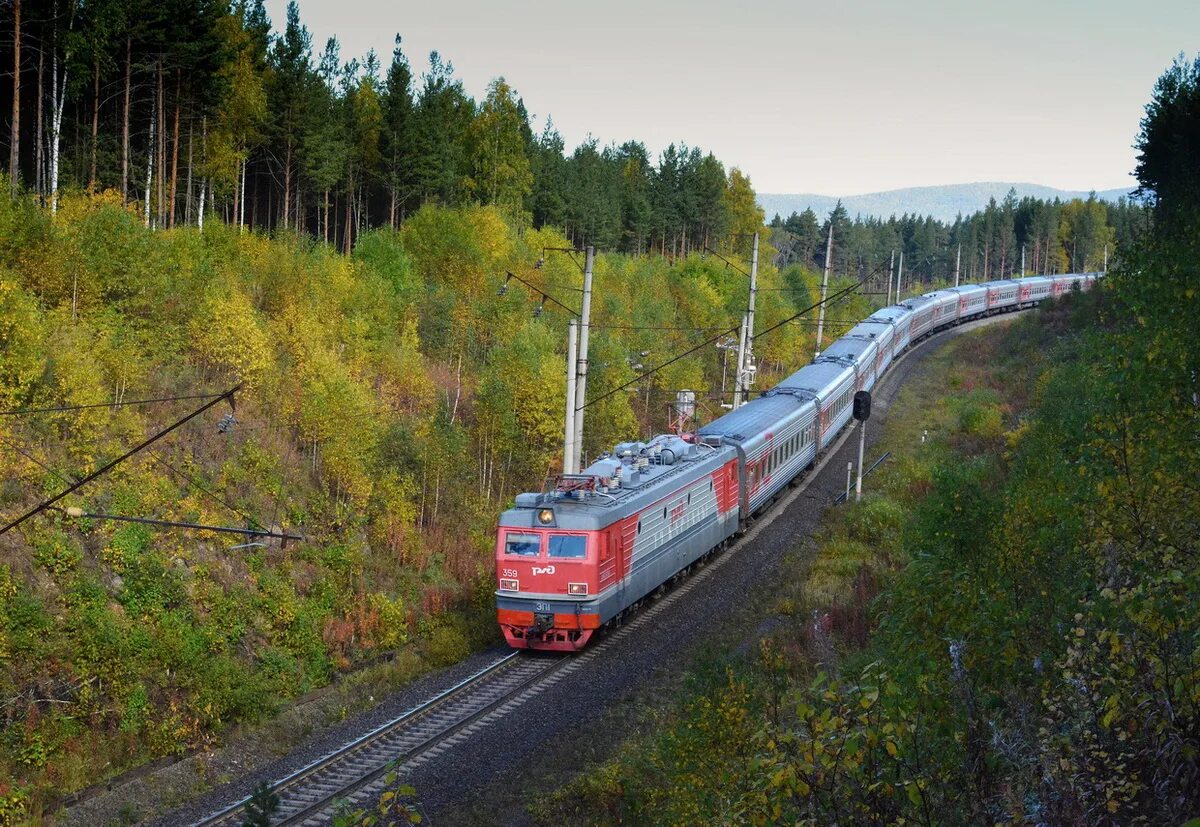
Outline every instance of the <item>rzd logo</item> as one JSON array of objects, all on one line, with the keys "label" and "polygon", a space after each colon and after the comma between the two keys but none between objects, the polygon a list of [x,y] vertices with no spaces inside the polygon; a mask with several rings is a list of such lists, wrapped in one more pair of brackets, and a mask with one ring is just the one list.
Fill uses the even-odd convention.
[{"label": "rzd logo", "polygon": [[547,574],[551,575],[555,574],[555,565],[550,565],[546,567],[532,567],[532,574],[535,576],[541,574]]}]

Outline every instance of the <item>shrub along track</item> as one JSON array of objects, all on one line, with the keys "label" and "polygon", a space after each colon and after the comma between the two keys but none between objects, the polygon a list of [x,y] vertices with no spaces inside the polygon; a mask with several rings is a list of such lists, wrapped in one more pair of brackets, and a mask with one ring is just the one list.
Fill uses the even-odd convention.
[{"label": "shrub along track", "polygon": [[[283,803],[275,823],[330,823],[333,801],[344,796],[353,806],[365,806],[383,789],[383,767],[398,761],[400,774],[416,787],[424,810],[433,820],[475,818],[481,823],[511,823],[524,821],[523,791],[540,776],[552,787],[609,747],[618,743],[624,734],[603,723],[655,685],[654,673],[661,668],[668,683],[672,672],[726,620],[752,603],[755,585],[771,574],[780,556],[819,526],[822,510],[842,491],[846,480],[841,470],[858,446],[846,444],[854,429],[848,427],[830,451],[725,553],[580,654],[564,658],[493,651],[471,660],[476,671],[464,678],[452,669],[440,681],[434,677],[403,693],[410,702],[416,691],[434,697],[398,714],[367,713],[349,725],[315,735],[309,747],[217,789],[156,822],[163,824],[240,824],[240,805],[253,787],[264,780],[278,786]],[[937,341],[1013,316],[977,320],[935,335],[902,356],[875,390],[874,423],[883,418],[901,383]]]}]

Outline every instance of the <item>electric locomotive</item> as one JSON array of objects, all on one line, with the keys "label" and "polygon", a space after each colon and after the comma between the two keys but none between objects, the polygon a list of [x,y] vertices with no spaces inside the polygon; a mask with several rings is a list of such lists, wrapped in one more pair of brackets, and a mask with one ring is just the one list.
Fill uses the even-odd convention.
[{"label": "electric locomotive", "polygon": [[700,428],[696,434],[658,436],[649,441],[620,443],[578,474],[562,474],[543,492],[522,493],[500,517],[496,542],[497,620],[511,647],[566,651],[581,650],[598,630],[623,616],[645,597],[736,536],[750,517],[770,504],[783,488],[812,466],[850,420],[853,393],[871,389],[907,347],[938,330],[969,319],[1026,308],[1077,286],[1086,290],[1099,274],[1071,274],[1002,280],[933,291],[878,310],[829,346],[819,357],[755,399]]}]

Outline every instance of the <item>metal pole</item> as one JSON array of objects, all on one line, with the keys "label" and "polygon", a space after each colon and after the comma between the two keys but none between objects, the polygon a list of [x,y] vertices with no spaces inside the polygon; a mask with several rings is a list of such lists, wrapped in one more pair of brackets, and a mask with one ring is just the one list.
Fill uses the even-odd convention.
[{"label": "metal pole", "polygon": [[575,404],[577,378],[576,371],[578,344],[578,335],[577,321],[573,318],[569,321],[568,332],[566,378],[566,395],[563,464],[563,474],[572,474],[578,471],[575,460],[575,421],[576,417]]},{"label": "metal pole", "polygon": [[754,326],[757,286],[757,275],[759,244],[759,233],[755,232],[753,239],[751,266],[749,298],[746,327],[746,343],[742,373],[739,377],[739,381],[743,389],[743,400],[749,396],[749,387],[753,382],[753,375],[751,368],[753,360]]},{"label": "metal pole", "polygon": [[1104,254],[1103,273],[1107,273],[1108,255],[1108,245],[1109,244],[1105,243],[1104,248]]},{"label": "metal pole", "polygon": [[850,494],[852,480],[853,462],[847,462],[846,481],[845,498],[844,502],[848,503]]},{"label": "metal pole", "polygon": [[586,260],[584,273],[583,296],[580,323],[578,360],[574,419],[575,436],[574,443],[574,463],[577,469],[582,465],[584,413],[588,364],[590,317],[594,260],[594,247],[590,245],[586,249]]},{"label": "metal pole", "polygon": [[754,308],[755,308],[758,245],[758,234],[755,233],[754,239],[747,310],[743,316],[739,336],[734,393],[732,409],[736,410],[743,402],[747,394],[748,384],[745,380],[752,350]]},{"label": "metal pole", "polygon": [[823,277],[816,338],[816,347],[815,358],[819,358],[822,349],[823,339],[823,328],[825,312],[825,303],[832,262],[833,226],[831,217],[827,241],[827,245]]},{"label": "metal pole", "polygon": [[887,305],[891,305],[892,285],[892,275],[895,271],[895,251],[894,248],[891,252],[887,282]]},{"label": "metal pole", "polygon": [[1021,276],[1024,277],[1026,272],[1025,261],[1026,250],[1026,246],[1022,243],[1021,254]]},{"label": "metal pole", "polygon": [[865,421],[860,421],[859,426],[860,434],[857,476],[855,487],[855,501],[860,501],[862,490],[863,468],[865,444]]},{"label": "metal pole", "polygon": [[896,300],[898,304],[901,300],[901,290],[903,267],[903,257],[904,253],[901,249],[899,257],[899,264],[896,279]]},{"label": "metal pole", "polygon": [[742,317],[737,352],[737,356],[735,368],[735,384],[732,408],[735,410],[742,404],[742,393],[741,376],[742,370],[745,360],[745,352],[747,337],[747,318],[748,314],[744,313]]},{"label": "metal pole", "polygon": [[959,244],[957,249],[955,275],[955,286],[958,287],[960,282],[961,252],[961,244]]}]

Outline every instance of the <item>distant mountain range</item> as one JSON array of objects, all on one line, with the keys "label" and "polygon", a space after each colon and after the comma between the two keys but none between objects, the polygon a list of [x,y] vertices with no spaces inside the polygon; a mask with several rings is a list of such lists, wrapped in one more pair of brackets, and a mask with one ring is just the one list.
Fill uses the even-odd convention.
[{"label": "distant mountain range", "polygon": [[[840,199],[851,217],[858,215],[886,218],[906,214],[930,215],[944,221],[953,221],[958,214],[966,215],[986,207],[990,197],[1000,202],[1011,189],[1015,190],[1018,198],[1029,196],[1045,199],[1088,198],[1089,192],[1064,190],[1029,183],[981,182],[967,184],[915,187],[844,197]],[[776,213],[786,219],[791,213],[811,208],[822,220],[834,207],[839,197],[816,194],[789,194],[761,193],[757,196],[769,222]],[[1097,198],[1112,201],[1130,194],[1132,188],[1096,191]]]}]

